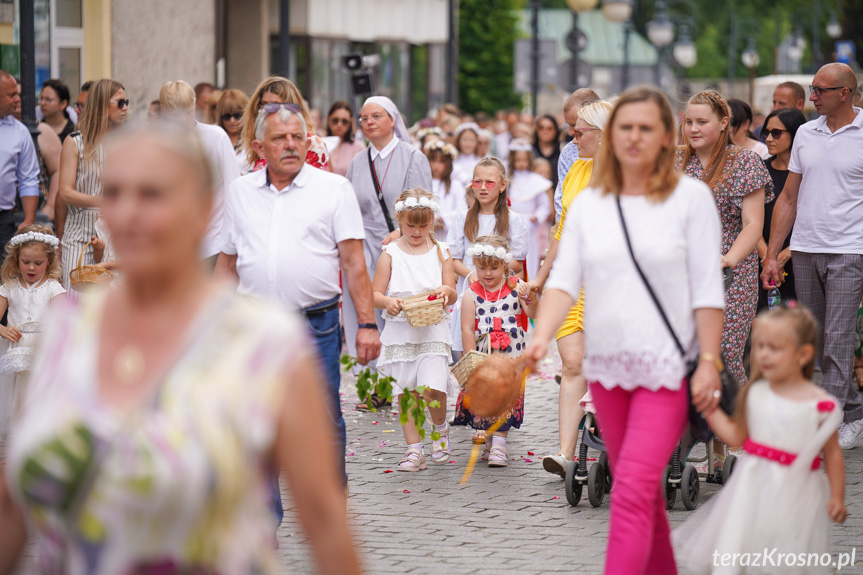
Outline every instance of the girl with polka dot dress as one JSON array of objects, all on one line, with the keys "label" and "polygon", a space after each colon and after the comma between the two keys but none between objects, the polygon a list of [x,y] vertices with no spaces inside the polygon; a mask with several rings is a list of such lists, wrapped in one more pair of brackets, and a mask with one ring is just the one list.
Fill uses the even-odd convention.
[{"label": "girl with polka dot dress", "polygon": [[[467,250],[476,268],[477,281],[473,282],[463,296],[461,308],[461,322],[462,338],[465,350],[475,349],[480,339],[487,336],[490,353],[502,353],[512,357],[520,356],[525,347],[525,335],[528,325],[528,317],[534,317],[537,305],[537,301],[519,295],[517,278],[509,276],[509,265],[515,259],[508,249],[507,243],[501,236],[482,236]],[[469,425],[478,432],[474,436],[474,442],[486,444],[483,456],[490,467],[505,467],[508,463],[506,440],[510,428],[520,428],[524,415],[524,396],[522,395],[508,414],[504,415],[505,423],[489,438],[485,431],[498,420],[475,416],[463,404],[463,390],[458,397],[454,425]]]}]

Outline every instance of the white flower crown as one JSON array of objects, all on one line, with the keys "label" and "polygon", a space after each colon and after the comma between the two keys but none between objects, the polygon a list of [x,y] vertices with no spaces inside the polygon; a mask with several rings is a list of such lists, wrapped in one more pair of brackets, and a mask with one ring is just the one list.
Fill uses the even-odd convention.
[{"label": "white flower crown", "polygon": [[508,148],[510,152],[515,152],[522,151],[533,152],[533,146],[526,140],[522,138],[516,138],[510,141]]},{"label": "white flower crown", "polygon": [[444,154],[448,156],[454,161],[459,155],[457,150],[454,145],[449,144],[442,140],[436,140],[426,144],[425,149],[426,152],[434,150],[439,150]]},{"label": "white flower crown", "polygon": [[33,231],[32,231],[14,236],[9,242],[11,246],[16,246],[33,241],[38,241],[46,244],[55,249],[59,246],[59,239],[55,236]]},{"label": "white flower crown", "polygon": [[508,264],[514,260],[514,256],[503,247],[495,247],[489,244],[484,244],[478,243],[473,245],[466,250],[467,255],[471,256],[472,258],[485,256],[486,257],[493,257],[503,261]]},{"label": "white flower crown", "polygon": [[395,212],[400,213],[408,210],[425,208],[432,210],[432,212],[436,214],[440,213],[440,206],[434,199],[430,199],[426,197],[421,197],[418,199],[415,197],[409,197],[404,200],[400,201],[395,204]]}]

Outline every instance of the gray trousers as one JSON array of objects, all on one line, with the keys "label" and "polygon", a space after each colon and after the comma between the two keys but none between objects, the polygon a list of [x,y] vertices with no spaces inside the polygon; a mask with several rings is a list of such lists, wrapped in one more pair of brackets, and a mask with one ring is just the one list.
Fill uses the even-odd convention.
[{"label": "gray trousers", "polygon": [[812,311],[820,326],[818,358],[823,375],[823,388],[836,397],[844,407],[844,421],[847,423],[863,419],[863,406],[853,371],[856,317],[857,311],[863,297],[863,255],[853,254],[815,254],[794,251],[792,255],[794,265],[795,287],[800,302]]}]

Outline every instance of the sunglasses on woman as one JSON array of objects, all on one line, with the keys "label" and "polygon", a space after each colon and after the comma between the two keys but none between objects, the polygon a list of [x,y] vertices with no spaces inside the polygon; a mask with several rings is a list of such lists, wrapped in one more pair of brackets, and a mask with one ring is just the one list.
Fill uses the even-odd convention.
[{"label": "sunglasses on woman", "polygon": [[275,113],[280,109],[285,109],[295,114],[301,114],[302,108],[300,105],[292,103],[269,103],[262,105],[259,111],[262,110],[268,115]]},{"label": "sunglasses on woman", "polygon": [[239,113],[227,114],[223,114],[221,117],[222,122],[226,122],[230,120],[240,121],[243,117],[243,113],[241,112],[237,112]]},{"label": "sunglasses on woman", "polygon": [[110,102],[116,104],[118,108],[118,109],[122,110],[128,107],[130,103],[130,99],[120,99],[116,100],[110,100]]},{"label": "sunglasses on woman", "polygon": [[331,124],[336,125],[340,124],[345,126],[349,126],[351,125],[351,121],[350,119],[340,118],[330,118],[330,120],[329,120]]},{"label": "sunglasses on woman", "polygon": [[775,141],[781,138],[782,134],[788,132],[788,130],[778,129],[770,129],[772,130],[762,129],[761,136],[764,141],[770,135]]}]

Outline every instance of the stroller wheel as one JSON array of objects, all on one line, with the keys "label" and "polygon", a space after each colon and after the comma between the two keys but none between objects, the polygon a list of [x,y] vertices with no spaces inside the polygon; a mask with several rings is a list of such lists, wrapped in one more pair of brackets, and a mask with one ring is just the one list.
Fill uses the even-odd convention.
[{"label": "stroller wheel", "polygon": [[727,483],[730,477],[734,470],[734,467],[737,459],[735,455],[728,454],[723,466],[721,479],[724,486]]},{"label": "stroller wheel", "polygon": [[574,464],[569,466],[568,464],[565,479],[565,491],[567,500],[571,506],[576,506],[581,499],[583,486],[575,479],[578,466]]},{"label": "stroller wheel", "polygon": [[677,490],[675,486],[669,483],[669,479],[671,471],[671,466],[669,465],[665,467],[662,478],[662,487],[666,502],[666,509],[668,510],[672,509],[676,501],[677,495]]},{"label": "stroller wheel", "polygon": [[588,476],[588,495],[590,503],[593,507],[597,507],[603,503],[604,497],[606,491],[605,478],[605,468],[599,462],[595,462],[590,468]]},{"label": "stroller wheel", "polygon": [[610,493],[612,485],[612,479],[611,472],[606,452],[602,452],[598,459],[599,464],[602,466],[605,472],[605,493]]},{"label": "stroller wheel", "polygon": [[686,465],[682,474],[681,487],[681,496],[684,507],[688,510],[692,510],[696,508],[699,502],[700,494],[700,482],[698,474],[694,466],[690,465]]}]

